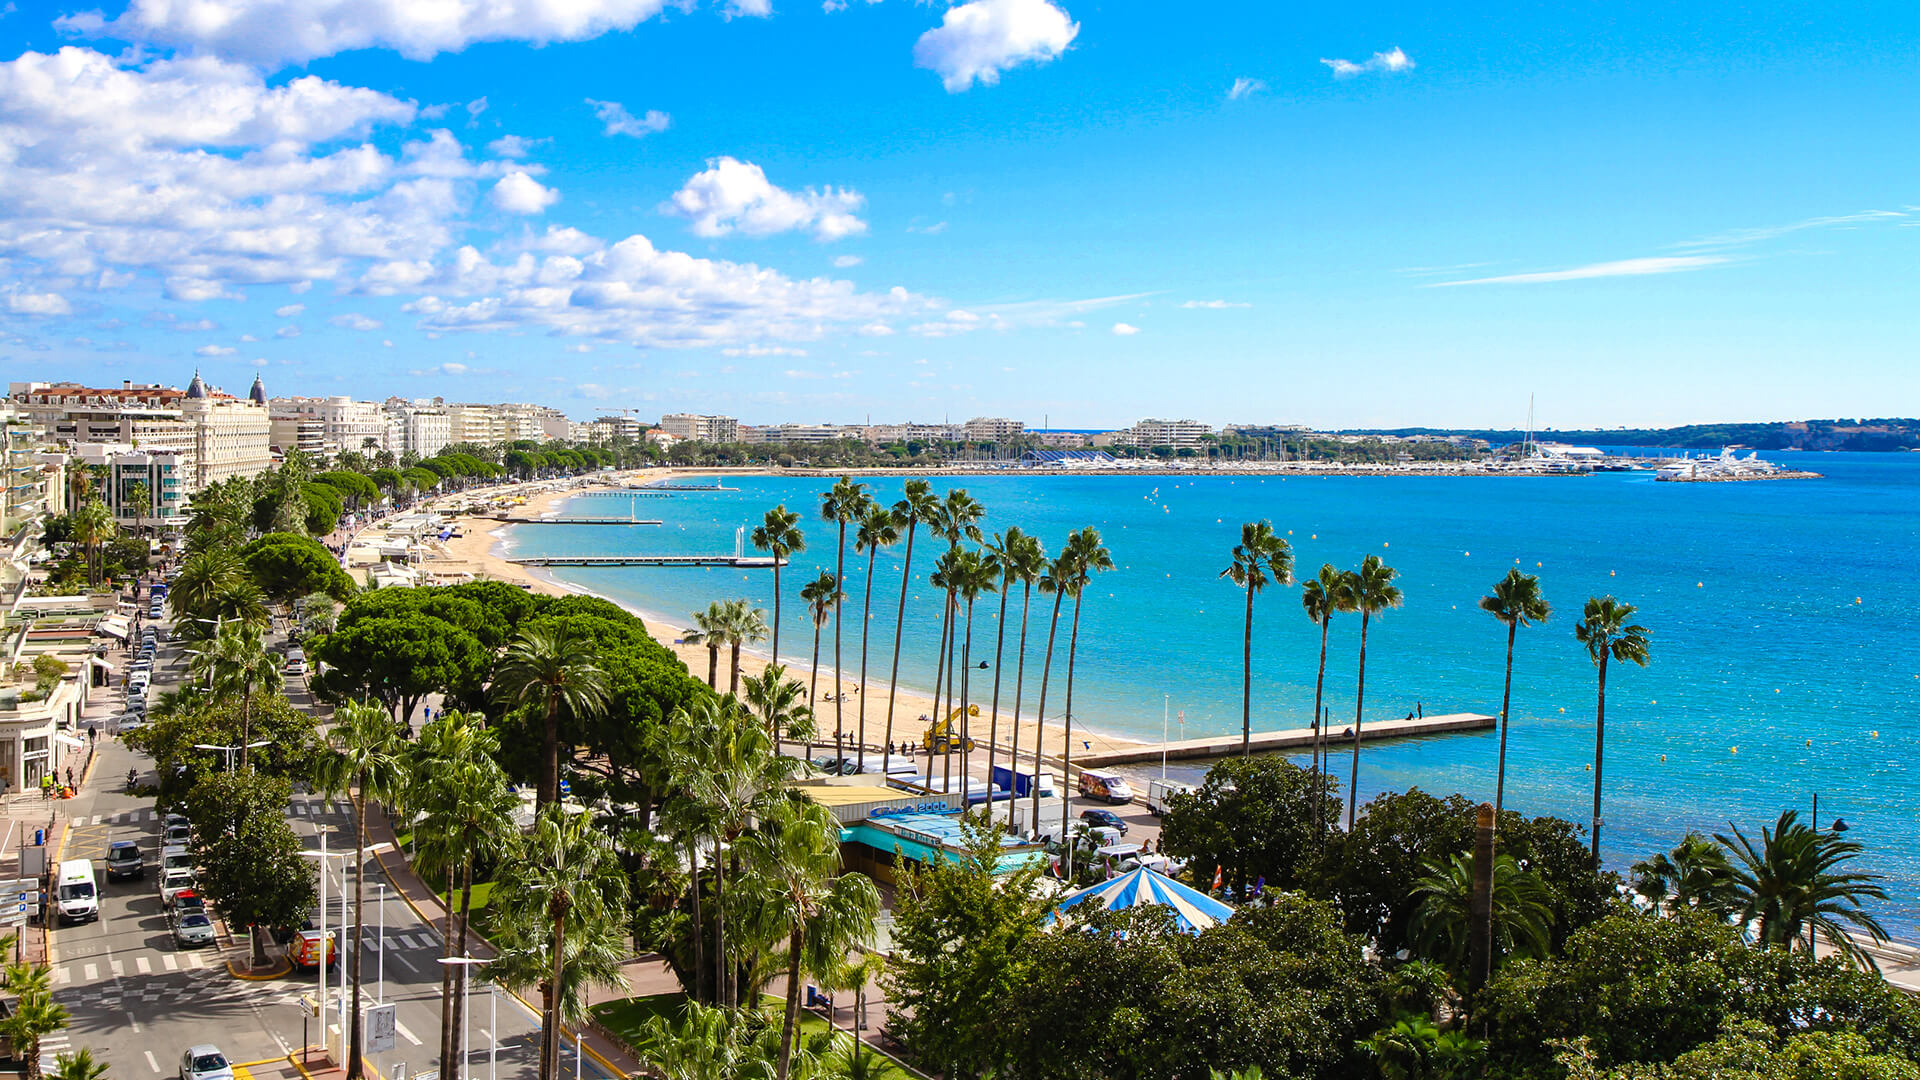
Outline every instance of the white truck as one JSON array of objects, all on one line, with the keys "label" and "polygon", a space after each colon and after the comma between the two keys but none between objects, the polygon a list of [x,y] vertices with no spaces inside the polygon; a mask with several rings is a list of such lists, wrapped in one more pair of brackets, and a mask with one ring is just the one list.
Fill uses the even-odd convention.
[{"label": "white truck", "polygon": [[55,898],[58,914],[63,922],[82,922],[97,919],[99,912],[99,890],[93,866],[89,859],[66,860],[59,865]]}]

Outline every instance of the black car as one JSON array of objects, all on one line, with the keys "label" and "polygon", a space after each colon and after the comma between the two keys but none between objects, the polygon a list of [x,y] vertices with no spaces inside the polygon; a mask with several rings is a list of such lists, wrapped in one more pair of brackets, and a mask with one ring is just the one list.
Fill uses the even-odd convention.
[{"label": "black car", "polygon": [[1086,809],[1080,815],[1081,820],[1093,826],[1113,828],[1123,836],[1128,833],[1128,824],[1113,811],[1102,809]]},{"label": "black car", "polygon": [[108,880],[118,880],[143,878],[145,866],[143,856],[137,844],[132,841],[112,841],[109,846],[106,858],[106,872]]}]

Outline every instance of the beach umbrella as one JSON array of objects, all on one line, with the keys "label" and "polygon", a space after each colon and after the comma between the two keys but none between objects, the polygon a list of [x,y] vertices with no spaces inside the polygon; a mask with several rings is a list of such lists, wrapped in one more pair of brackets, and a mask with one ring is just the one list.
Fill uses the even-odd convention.
[{"label": "beach umbrella", "polygon": [[1150,868],[1143,866],[1113,879],[1072,894],[1061,900],[1049,922],[1058,917],[1058,913],[1082,903],[1094,903],[1108,910],[1121,910],[1154,903],[1171,908],[1178,926],[1183,932],[1195,933],[1231,918],[1234,908]]}]

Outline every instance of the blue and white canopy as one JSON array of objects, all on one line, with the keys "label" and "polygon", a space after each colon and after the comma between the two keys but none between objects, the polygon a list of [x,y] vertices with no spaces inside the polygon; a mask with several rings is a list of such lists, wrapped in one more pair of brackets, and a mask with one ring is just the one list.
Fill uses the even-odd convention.
[{"label": "blue and white canopy", "polygon": [[1194,933],[1228,920],[1235,911],[1232,907],[1148,867],[1140,867],[1116,878],[1069,895],[1056,905],[1056,913],[1085,902],[1092,902],[1110,910],[1119,910],[1156,903],[1171,908],[1178,926],[1183,932]]}]

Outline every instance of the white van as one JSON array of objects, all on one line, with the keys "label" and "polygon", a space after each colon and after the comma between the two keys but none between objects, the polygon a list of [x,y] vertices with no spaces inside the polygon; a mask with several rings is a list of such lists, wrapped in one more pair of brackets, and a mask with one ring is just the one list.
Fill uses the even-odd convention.
[{"label": "white van", "polygon": [[1079,779],[1079,791],[1084,796],[1117,804],[1124,804],[1132,801],[1135,795],[1124,778],[1116,773],[1088,770],[1081,773]]},{"label": "white van", "polygon": [[99,890],[91,860],[79,859],[62,862],[59,866],[56,890],[56,904],[60,918],[66,922],[81,922],[96,919],[99,913],[98,900]]},{"label": "white van", "polygon": [[1178,794],[1190,794],[1197,790],[1195,785],[1175,780],[1161,779],[1151,779],[1148,784],[1145,804],[1149,813],[1157,816],[1164,814],[1167,810],[1172,796]]}]

